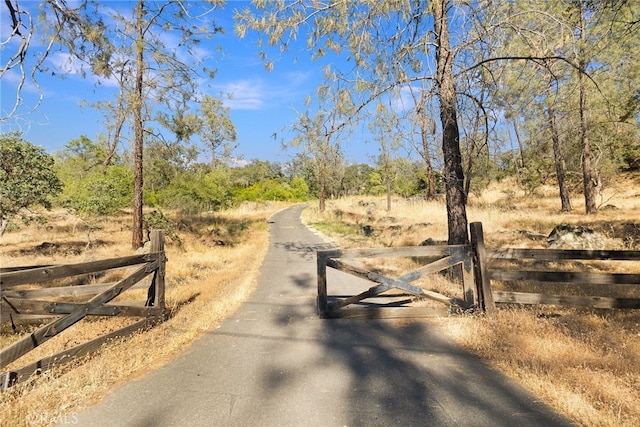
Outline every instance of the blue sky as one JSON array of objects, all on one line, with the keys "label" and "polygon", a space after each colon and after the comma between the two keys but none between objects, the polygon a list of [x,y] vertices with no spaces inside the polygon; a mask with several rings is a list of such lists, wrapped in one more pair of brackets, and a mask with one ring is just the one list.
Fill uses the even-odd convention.
[{"label": "blue sky", "polygon": [[[299,46],[292,46],[291,50],[276,61],[272,71],[268,72],[259,57],[255,33],[249,33],[247,38],[240,40],[233,30],[233,11],[249,5],[244,1],[228,1],[224,9],[219,9],[214,12],[216,23],[224,28],[225,33],[214,37],[205,48],[213,52],[219,44],[223,51],[214,54],[218,74],[209,84],[208,93],[215,95],[222,93],[233,93],[233,99],[225,101],[237,131],[239,146],[233,154],[246,160],[257,159],[285,162],[295,154],[294,150],[283,151],[281,141],[289,135],[282,130],[292,124],[296,116],[295,110],[304,111],[304,101],[307,95],[313,95],[317,86],[322,80],[322,64],[311,61],[303,43]],[[46,64],[65,78],[43,74],[37,76],[44,97],[36,112],[20,115],[9,121],[1,124],[3,131],[21,130],[25,139],[44,148],[51,153],[63,148],[66,143],[83,135],[95,140],[100,132],[105,132],[103,115],[91,107],[81,105],[83,101],[110,100],[114,89],[105,85],[96,85],[94,76],[83,77],[72,67],[64,65],[65,54],[58,52],[49,56]],[[375,144],[362,144],[362,138],[355,134],[347,148],[347,159],[351,162],[369,162],[377,150]],[[0,83],[3,116],[12,108],[15,98],[16,79],[14,75],[6,74]],[[32,84],[28,83],[22,91],[26,107],[33,105],[38,97]],[[6,9],[2,8],[2,19],[3,37],[8,27]],[[127,3],[114,1],[109,4],[112,8]],[[37,2],[27,3],[27,7],[35,6]]]}]

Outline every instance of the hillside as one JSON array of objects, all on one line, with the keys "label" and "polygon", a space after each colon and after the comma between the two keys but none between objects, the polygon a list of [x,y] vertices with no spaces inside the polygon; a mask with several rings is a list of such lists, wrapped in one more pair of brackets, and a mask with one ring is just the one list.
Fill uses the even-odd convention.
[{"label": "hillside", "polygon": [[[171,310],[171,319],[152,330],[104,347],[100,354],[43,376],[0,395],[0,419],[8,425],[33,425],[44,416],[52,418],[93,403],[115,386],[168,361],[195,339],[227,316],[250,294],[268,240],[267,217],[284,205],[254,203],[221,213],[192,216],[168,215],[182,244],[168,240],[167,302]],[[640,425],[640,311],[568,309],[552,306],[502,307],[495,316],[468,315],[425,321],[438,323],[464,347],[517,380],[543,400],[579,424],[589,426],[631,426]],[[525,194],[512,182],[493,183],[482,195],[471,195],[468,207],[469,220],[483,222],[486,244],[495,247],[547,247],[547,237],[556,225],[565,224],[588,227],[600,235],[602,244],[609,249],[640,249],[640,175],[622,175],[603,192],[599,214],[585,217],[578,194],[573,197],[574,212],[561,214],[554,187],[543,187],[533,194]],[[304,213],[305,221],[343,247],[402,246],[447,240],[445,201],[393,198],[391,211],[387,213],[383,199],[358,197],[329,201],[327,211],[321,215],[313,204]],[[9,230],[0,243],[2,266],[50,264],[123,256],[131,253],[128,215],[89,222],[60,209],[49,214],[47,224],[33,224]],[[71,338],[56,342],[29,356],[35,358],[119,326],[118,322],[91,321]],[[15,330],[4,323],[0,343],[3,348],[34,327],[26,323]],[[640,272],[640,265],[630,265],[626,271]]]},{"label": "hillside", "polygon": [[[508,374],[560,412],[583,426],[635,426],[640,424],[640,310],[602,310],[558,307],[553,305],[537,306],[502,305],[498,312],[491,316],[468,315],[445,318],[436,321],[466,349],[478,355],[494,367]],[[544,248],[549,246],[548,237],[556,226],[565,224],[586,229],[596,237],[596,249],[640,249],[640,175],[627,174],[618,176],[603,192],[599,214],[586,217],[579,195],[573,195],[574,212],[560,213],[560,202],[553,187],[545,186],[531,195],[518,190],[514,182],[507,181],[493,184],[479,196],[471,195],[468,206],[469,222],[483,222],[486,247]],[[314,208],[306,211],[306,221],[343,247],[401,246],[447,242],[446,212],[443,200],[430,201],[393,199],[391,212],[386,211],[386,199],[356,198],[348,200],[332,200],[323,214]],[[607,268],[611,271],[640,273],[640,262],[617,262],[605,266],[577,265],[577,269]],[[450,290],[444,280],[436,277],[430,285],[440,293]],[[631,297],[640,298],[640,288],[637,284],[626,290]],[[597,295],[602,290],[585,288],[584,293]],[[386,264],[376,266],[391,271],[399,266]]]}]

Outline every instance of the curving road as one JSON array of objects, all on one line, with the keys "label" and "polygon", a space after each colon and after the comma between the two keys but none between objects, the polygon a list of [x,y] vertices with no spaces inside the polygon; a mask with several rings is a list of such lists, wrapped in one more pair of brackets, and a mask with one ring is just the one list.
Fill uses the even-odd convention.
[{"label": "curving road", "polygon": [[554,414],[530,395],[500,374],[491,370],[438,333],[438,327],[426,322],[416,322],[400,326],[393,321],[351,320],[320,320],[315,312],[316,282],[315,250],[329,246],[304,226],[299,219],[303,206],[295,206],[272,216],[269,250],[261,270],[257,288],[248,301],[218,328],[208,333],[170,364],[116,390],[95,407],[77,415],[76,425],[87,426],[442,426],[569,426],[570,422]]}]

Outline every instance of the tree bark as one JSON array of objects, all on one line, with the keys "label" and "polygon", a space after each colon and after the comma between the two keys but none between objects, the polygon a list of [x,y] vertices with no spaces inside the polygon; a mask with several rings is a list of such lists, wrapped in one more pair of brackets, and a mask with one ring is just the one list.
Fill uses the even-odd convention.
[{"label": "tree bark", "polygon": [[132,243],[132,248],[137,249],[143,246],[143,161],[144,133],[143,110],[143,84],[144,62],[144,30],[143,26],[144,10],[144,0],[140,0],[138,4],[136,22],[137,39],[135,43],[136,55],[136,68],[135,85],[133,105],[134,135],[135,140],[134,147],[134,183],[133,206]]},{"label": "tree bark", "polygon": [[434,173],[433,168],[431,163],[430,152],[428,144],[427,131],[428,133],[427,125],[424,121],[420,123],[421,135],[421,139],[423,151],[423,158],[426,164],[427,172],[428,188],[428,192],[427,196],[429,200],[435,199],[436,194]]},{"label": "tree bark", "polygon": [[386,208],[387,212],[391,212],[392,206],[392,185],[389,168],[387,165],[386,169],[387,169],[386,173],[387,175],[385,179],[386,183]]},{"label": "tree bark", "polygon": [[582,148],[582,165],[585,206],[586,214],[593,214],[597,213],[596,199],[599,180],[597,176],[597,172],[593,170],[593,166],[591,160],[591,151],[589,135],[589,128],[586,97],[585,74],[587,69],[584,48],[586,37],[585,6],[581,1],[580,6],[580,41],[578,75],[579,95],[580,124]]},{"label": "tree bark", "polygon": [[328,149],[329,137],[325,137],[326,145],[323,149],[322,155],[322,159],[319,170],[319,187],[319,211],[324,212],[326,208],[326,179],[329,157],[327,151]]},{"label": "tree bark", "polygon": [[562,212],[570,212],[572,209],[569,192],[566,184],[564,166],[564,156],[558,132],[555,116],[555,112],[554,108],[550,106],[547,109],[550,131],[551,131],[554,159],[555,166],[561,203],[561,208]]},{"label": "tree bark", "polygon": [[478,134],[480,118],[478,113],[475,118],[473,132],[471,133],[472,137],[472,140],[468,142],[469,147],[468,151],[467,164],[467,168],[465,172],[463,169],[464,177],[464,184],[465,204],[466,202],[466,197],[471,191],[471,182],[473,174],[474,160],[476,156],[476,138]]},{"label": "tree bark", "polygon": [[516,140],[518,144],[521,162],[521,166],[522,168],[526,168],[526,160],[522,141],[520,135],[517,123],[515,116],[512,117],[512,122],[514,130],[514,133],[516,137]]},{"label": "tree bark", "polygon": [[440,104],[440,116],[442,124],[443,134],[442,144],[444,157],[444,174],[448,223],[448,244],[468,244],[468,239],[466,207],[466,196],[464,192],[464,176],[462,166],[462,159],[459,142],[459,131],[457,119],[456,96],[452,64],[453,56],[450,43],[447,13],[447,0],[435,0],[434,5],[434,25],[436,41],[436,79]]}]

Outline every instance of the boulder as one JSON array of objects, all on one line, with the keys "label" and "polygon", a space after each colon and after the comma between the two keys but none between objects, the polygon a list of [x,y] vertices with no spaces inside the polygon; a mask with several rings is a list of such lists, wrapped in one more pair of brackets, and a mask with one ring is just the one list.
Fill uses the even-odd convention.
[{"label": "boulder", "polygon": [[554,228],[547,238],[547,244],[549,248],[556,249],[581,249],[585,250],[602,249],[605,245],[605,237],[599,233],[585,226],[565,224],[561,224],[554,227]]},{"label": "boulder", "polygon": [[419,246],[423,246],[442,245],[446,245],[447,243],[446,241],[436,240],[430,237],[420,243]]}]

